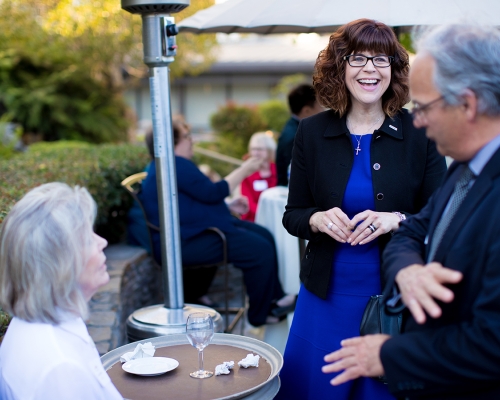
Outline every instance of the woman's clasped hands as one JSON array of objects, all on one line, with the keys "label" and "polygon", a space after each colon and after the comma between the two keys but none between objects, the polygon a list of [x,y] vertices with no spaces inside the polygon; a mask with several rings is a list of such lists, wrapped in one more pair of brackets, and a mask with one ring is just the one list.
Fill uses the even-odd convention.
[{"label": "woman's clasped hands", "polygon": [[351,219],[337,206],[324,212],[318,212],[313,214],[309,221],[311,228],[313,232],[323,232],[331,237],[335,240],[342,243],[349,243],[353,246],[359,244],[363,245],[372,241],[379,236],[388,232],[398,230],[400,219],[397,215],[387,212],[377,212],[370,210],[366,210],[356,215]]}]

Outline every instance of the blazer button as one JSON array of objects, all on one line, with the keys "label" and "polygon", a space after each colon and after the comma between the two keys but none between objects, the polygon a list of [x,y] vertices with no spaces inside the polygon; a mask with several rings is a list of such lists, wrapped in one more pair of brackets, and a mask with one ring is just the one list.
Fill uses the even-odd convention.
[{"label": "blazer button", "polygon": [[376,163],[373,165],[373,169],[377,171],[380,170],[381,167],[379,163]]},{"label": "blazer button", "polygon": [[376,196],[377,200],[383,200],[384,196],[384,194],[382,193],[378,193]]}]

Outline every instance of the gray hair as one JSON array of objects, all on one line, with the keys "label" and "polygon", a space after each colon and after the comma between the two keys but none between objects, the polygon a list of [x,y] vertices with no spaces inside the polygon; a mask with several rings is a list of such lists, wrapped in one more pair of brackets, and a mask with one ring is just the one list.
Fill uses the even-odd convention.
[{"label": "gray hair", "polygon": [[252,135],[250,139],[248,144],[249,148],[252,141],[254,141],[258,143],[267,149],[269,154],[269,160],[274,163],[275,158],[276,146],[277,148],[276,142],[272,136],[272,131],[262,132],[257,132]]},{"label": "gray hair", "polygon": [[417,50],[431,55],[437,64],[434,77],[434,84],[441,93],[448,104],[455,105],[462,103],[462,97],[468,89],[474,92],[478,100],[478,113],[487,115],[494,116],[500,115],[500,33],[497,28],[468,24],[452,24],[432,28],[417,32],[415,36],[420,36],[417,40]]},{"label": "gray hair", "polygon": [[89,254],[88,250],[93,238],[92,228],[96,213],[96,204],[87,190],[77,186],[72,188],[65,184],[56,182],[42,185],[29,191],[20,201],[15,204],[3,222],[0,233],[0,305],[11,315],[30,322],[60,323],[68,313],[80,315],[85,319],[88,314],[87,303],[79,285],[79,278],[88,260]]}]

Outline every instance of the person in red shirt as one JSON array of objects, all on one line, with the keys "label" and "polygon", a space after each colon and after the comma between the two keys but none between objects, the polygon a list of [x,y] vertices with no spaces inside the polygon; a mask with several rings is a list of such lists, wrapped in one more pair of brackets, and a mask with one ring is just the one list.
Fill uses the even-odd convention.
[{"label": "person in red shirt", "polygon": [[241,219],[254,222],[259,198],[261,193],[266,189],[277,186],[277,174],[276,165],[274,162],[276,147],[276,143],[272,136],[272,132],[258,132],[253,134],[249,142],[249,156],[254,157],[262,158],[265,162],[261,164],[261,168],[257,171],[243,180],[241,184],[241,194],[248,198],[249,208],[248,213],[242,215]]}]

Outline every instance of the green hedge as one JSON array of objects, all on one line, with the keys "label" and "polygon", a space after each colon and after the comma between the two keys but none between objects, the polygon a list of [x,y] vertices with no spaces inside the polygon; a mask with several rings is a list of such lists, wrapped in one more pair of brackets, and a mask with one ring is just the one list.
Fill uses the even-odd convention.
[{"label": "green hedge", "polygon": [[121,180],[130,175],[143,170],[149,161],[149,156],[143,145],[137,146],[129,144],[111,144],[95,145],[79,142],[60,141],[52,143],[41,143],[30,146],[27,152],[7,160],[0,160],[0,223],[14,203],[32,188],[44,183],[58,181],[86,187],[94,198],[98,206],[98,214],[96,222],[97,228],[112,242],[119,239],[116,235],[123,235],[123,231],[126,212],[131,204],[131,198],[120,185]]}]

